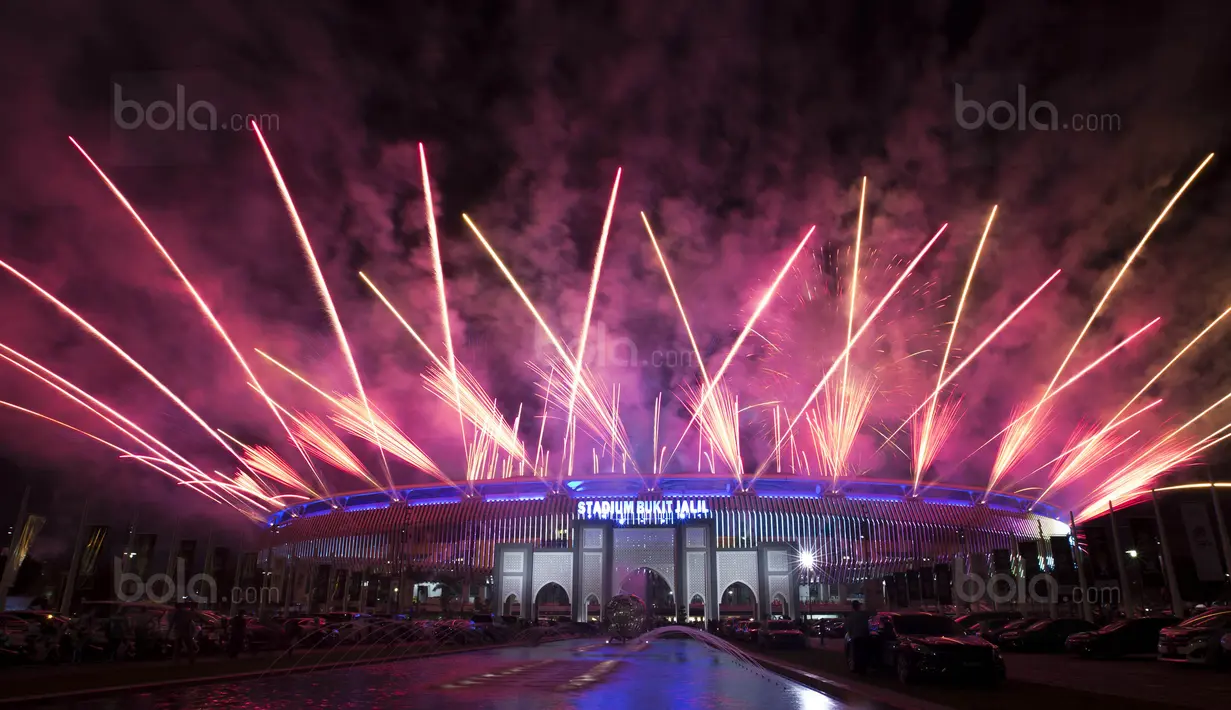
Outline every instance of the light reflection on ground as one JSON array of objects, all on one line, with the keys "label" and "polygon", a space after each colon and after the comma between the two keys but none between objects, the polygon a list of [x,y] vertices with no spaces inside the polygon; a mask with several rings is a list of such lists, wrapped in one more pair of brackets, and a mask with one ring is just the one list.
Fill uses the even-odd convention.
[{"label": "light reflection on ground", "polygon": [[303,708],[415,708],[483,710],[650,710],[660,708],[710,710],[776,709],[827,710],[844,707],[832,698],[765,671],[752,671],[723,654],[691,640],[658,640],[648,644],[618,646],[589,640],[496,650],[270,678],[239,683],[190,687],[53,706],[95,710],[174,710],[204,708],[295,710]]}]

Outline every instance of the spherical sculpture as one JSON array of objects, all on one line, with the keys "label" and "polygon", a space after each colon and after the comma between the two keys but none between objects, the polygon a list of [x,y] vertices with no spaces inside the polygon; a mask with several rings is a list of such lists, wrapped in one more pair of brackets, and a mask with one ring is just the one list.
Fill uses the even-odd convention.
[{"label": "spherical sculpture", "polygon": [[632,639],[638,637],[646,630],[647,622],[647,607],[644,601],[635,595],[620,595],[612,598],[606,606],[606,613],[609,631],[612,637],[622,639]]}]

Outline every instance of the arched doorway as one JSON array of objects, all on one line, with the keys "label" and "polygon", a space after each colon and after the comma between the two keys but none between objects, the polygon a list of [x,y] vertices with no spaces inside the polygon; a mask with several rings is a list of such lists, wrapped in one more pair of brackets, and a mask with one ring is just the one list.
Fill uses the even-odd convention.
[{"label": "arched doorway", "polygon": [[646,602],[649,613],[656,617],[675,618],[676,613],[674,599],[671,585],[663,576],[653,569],[643,567],[631,571],[621,582],[618,594],[634,594]]},{"label": "arched doorway", "polygon": [[599,621],[602,616],[602,608],[599,600],[596,595],[590,594],[585,601],[585,614],[588,621],[595,622]]},{"label": "arched doorway", "polygon": [[756,598],[751,588],[741,582],[734,582],[725,589],[719,598],[719,615],[754,618],[758,618]]},{"label": "arched doorway", "polygon": [[789,608],[787,600],[785,596],[781,594],[776,594],[772,600],[770,611],[771,617],[783,617],[789,615]]},{"label": "arched doorway", "polygon": [[561,617],[568,618],[571,608],[570,600],[566,591],[560,584],[552,582],[543,586],[536,595],[534,601],[535,616],[539,619]]},{"label": "arched doorway", "polygon": [[692,622],[702,622],[706,621],[706,614],[704,600],[701,595],[695,593],[690,600],[687,611],[688,620]]},{"label": "arched doorway", "polygon": [[502,615],[513,617],[521,617],[521,604],[516,594],[510,594],[505,600],[502,606]]}]

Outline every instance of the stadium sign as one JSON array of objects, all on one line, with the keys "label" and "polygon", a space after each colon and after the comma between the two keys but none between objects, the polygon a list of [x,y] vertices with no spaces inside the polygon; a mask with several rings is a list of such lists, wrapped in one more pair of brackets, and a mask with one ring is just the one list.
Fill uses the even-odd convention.
[{"label": "stadium sign", "polygon": [[711,516],[707,501],[703,499],[683,499],[654,501],[619,499],[597,499],[577,502],[577,518],[584,520],[609,520],[622,524],[672,524],[689,520],[707,518]]}]

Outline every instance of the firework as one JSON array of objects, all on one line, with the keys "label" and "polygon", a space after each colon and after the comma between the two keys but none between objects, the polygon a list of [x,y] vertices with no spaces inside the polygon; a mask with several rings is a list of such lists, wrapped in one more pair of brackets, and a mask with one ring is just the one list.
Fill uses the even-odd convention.
[{"label": "firework", "polygon": [[349,433],[382,448],[419,470],[429,474],[443,482],[452,483],[437,465],[423,450],[407,437],[397,425],[374,405],[370,405],[374,424],[378,435],[373,435],[373,430],[367,426],[366,411],[361,400],[353,396],[340,396],[335,398],[335,411],[330,417],[332,422]]},{"label": "firework", "polygon": [[934,461],[939,451],[954,432],[961,418],[961,398],[945,399],[943,404],[931,410],[931,416],[919,418],[912,425],[912,447],[911,456],[913,480],[912,494],[917,495],[919,485],[923,477]]},{"label": "firework", "polygon": [[833,489],[837,490],[839,479],[848,473],[850,454],[876,391],[876,381],[868,377],[856,377],[848,380],[838,388],[828,388],[808,420],[808,424],[818,460],[824,463],[833,481]]},{"label": "firework", "polygon": [[[947,414],[948,420],[937,426],[936,418],[939,395],[945,379],[945,372],[959,324],[984,246],[997,212],[997,207],[993,206],[971,262],[951,325],[943,356],[940,361],[936,387],[931,396],[925,414],[917,429],[912,430],[912,450],[915,455],[913,460],[914,474],[912,493],[917,495],[920,479],[957,422],[953,417],[956,413],[952,408]],[[943,438],[936,441],[930,440],[934,434],[944,434]]]},{"label": "firework", "polygon": [[[603,447],[612,456],[612,469],[614,473],[616,460],[626,460],[632,457],[631,447],[625,427],[618,415],[618,402],[615,396],[615,389],[609,397],[596,376],[587,368],[582,368],[577,380],[583,391],[592,392],[594,396],[575,401],[572,415],[565,418],[569,442],[574,442],[579,424],[593,441]],[[542,393],[545,403],[567,412],[567,393],[551,384],[558,379],[557,373],[567,372],[568,368],[561,360],[549,358],[547,368],[530,362],[530,369],[538,375],[537,384]]]},{"label": "firework", "polygon": [[264,446],[248,446],[225,432],[219,431],[225,436],[230,439],[241,448],[246,462],[249,468],[270,479],[289,487],[314,496],[320,495],[300,478],[296,471],[271,448]]},{"label": "firework", "polygon": [[[618,168],[602,228],[598,250],[596,255],[580,333],[577,353],[573,363],[571,377],[567,410],[567,420],[570,433],[574,432],[573,411],[584,365],[584,357],[595,298],[596,298],[606,246],[620,181],[622,170]],[[573,448],[575,440],[570,438],[568,468],[568,476],[573,474]]]},{"label": "firework", "polygon": [[[884,307],[893,297],[918,264],[944,232],[948,225],[944,224],[916,255],[871,313],[860,328],[848,341],[845,348],[809,395],[799,412],[788,424],[786,431],[787,436],[791,433],[801,417],[805,414],[836,369],[880,313]],[[766,459],[757,470],[754,479],[762,473],[772,456]]]},{"label": "firework", "polygon": [[1013,412],[1012,421],[1005,435],[992,467],[986,493],[991,491],[1004,475],[1010,470],[1032,449],[1045,437],[1049,430],[1048,407],[1040,405],[1036,405],[1028,410],[1021,406]]},{"label": "firework", "polygon": [[703,392],[689,385],[685,385],[681,399],[692,412],[700,430],[711,446],[711,468],[714,464],[712,458],[716,453],[742,488],[744,472],[740,445],[739,400],[725,383],[719,382],[709,398],[705,398]]},{"label": "firework", "polygon": [[380,484],[372,477],[354,453],[328,428],[326,424],[314,415],[301,412],[296,415],[290,415],[294,425],[294,435],[305,449],[322,461],[347,474],[366,481],[379,488]]},{"label": "firework", "polygon": [[[345,430],[377,446],[382,452],[387,451],[425,472],[447,483],[452,483],[426,453],[409,439],[392,421],[370,405],[366,407],[355,397],[328,394],[295,371],[258,348],[258,353],[269,362],[313,391],[333,407],[333,420]],[[275,406],[285,414],[284,409],[275,402]]]},{"label": "firework", "polygon": [[[71,137],[69,139],[87,161],[126,210],[187,290],[202,313],[233,355],[256,390],[288,436],[291,434],[289,427],[275,405],[262,388],[259,380],[221,323],[181,268],[127,198],[77,141]],[[297,449],[320,486],[325,489],[324,481],[320,477],[307,454],[296,444]]]},{"label": "firework", "polygon": [[[324,307],[328,315],[347,365],[360,400],[363,403],[372,434],[379,440],[379,434],[367,400],[361,377],[345,332],[306,231],[276,162],[258,126],[253,121],[250,125],[258,140],[267,161],[310,267]],[[394,487],[391,473],[384,455],[384,448],[378,445],[382,467],[391,493]]]},{"label": "firework", "polygon": [[1092,472],[1113,457],[1119,449],[1133,439],[1140,432],[1136,432],[1126,437],[1117,437],[1109,434],[1106,429],[1095,430],[1094,427],[1079,427],[1071,434],[1066,447],[1066,451],[1058,460],[1050,476],[1050,481],[1036,499],[1036,503],[1044,497],[1054,488],[1064,486]]},{"label": "firework", "polygon": [[458,362],[456,371],[457,377],[452,377],[449,372],[438,367],[429,367],[423,378],[429,391],[449,405],[456,405],[460,414],[496,446],[518,461],[525,461],[526,455],[523,446],[515,430],[509,425],[500,412],[495,401],[490,398],[467,369]]},{"label": "firework", "polygon": [[[1161,223],[1183,194],[1214,156],[1211,152],[1201,163],[1174,194],[1129,255],[1105,291],[1071,345],[1041,396],[1039,402],[1040,406],[1047,399],[1094,322],[1100,314],[1126,272]],[[1028,420],[1022,427],[1029,430],[1038,411],[1037,407],[1026,413]],[[1013,456],[1020,459],[1020,455],[1014,451]],[[997,477],[993,474],[993,482]]]},{"label": "firework", "polygon": [[[672,456],[696,420],[698,413],[708,411],[706,407],[716,385],[721,382],[724,374],[754,326],[774,296],[782,280],[791,270],[792,266],[817,228],[814,224],[804,235],[769,287],[765,291],[742,331],[733,343],[721,365],[714,374],[709,384],[703,387],[701,395],[693,408],[693,415],[672,452]],[[738,422],[725,424],[738,429]]]},{"label": "firework", "polygon": [[[883,376],[912,367],[899,364],[933,351],[932,347],[892,340],[923,312],[929,322],[946,321],[948,333],[930,391],[883,445],[896,447],[895,434],[911,426],[910,489],[914,495],[960,421],[962,396],[948,389],[964,369],[1059,275],[1058,269],[958,362],[955,356],[958,332],[997,209],[993,207],[976,247],[951,319],[935,317],[947,299],[929,300],[935,279],[908,279],[947,229],[943,225],[903,268],[871,309],[862,308],[868,294],[864,245],[867,179],[862,179],[848,288],[836,302],[844,324],[832,323],[824,333],[834,347],[821,349],[816,341],[801,342],[765,315],[773,298],[792,299],[779,288],[808,247],[817,227],[808,230],[758,297],[735,340],[713,371],[707,367],[681,294],[646,215],[640,215],[698,364],[698,380],[672,392],[691,413],[673,448],[664,447],[663,391],[655,396],[650,490],[696,424],[698,468],[733,477],[741,490],[750,487],[769,465],[810,477],[815,469],[837,488],[842,478],[853,474],[856,442],[865,429],[889,429],[872,402],[924,396],[910,383]],[[378,488],[396,489],[387,453],[445,484],[458,485],[368,397],[351,342],[295,203],[264,136],[252,126],[290,220],[346,367],[351,391],[328,393],[259,350],[260,354],[322,397],[328,405],[326,420],[311,412],[286,410],[272,399],[215,312],[125,195],[74,139],[73,144],[166,263],[288,436],[312,474],[304,478],[271,446],[249,446],[212,427],[155,376],[79,314],[8,263],[1,266],[110,349],[185,412],[239,463],[240,470],[224,473],[193,463],[120,413],[49,369],[3,344],[0,358],[45,384],[123,436],[123,446],[37,412],[2,401],[0,406],[66,427],[256,520],[291,501],[331,495],[314,458]],[[441,338],[423,338],[364,273],[359,276],[430,359],[422,374],[426,390],[457,412],[469,483],[530,474],[553,486],[574,474],[577,453],[594,473],[638,467],[620,410],[624,392],[585,367],[585,357],[622,175],[616,171],[590,276],[576,352],[565,347],[510,270],[468,216],[463,219],[555,348],[545,364],[532,363],[543,405],[533,460],[519,436],[523,406],[511,423],[454,351],[441,242],[424,145],[418,154]],[[1152,437],[1120,431],[1162,400],[1132,410],[1139,398],[1229,313],[1229,307],[1190,340],[1102,425],[1079,425],[1058,455],[1036,470],[1052,467],[1035,500],[1082,483],[1081,519],[1139,496],[1161,476],[1231,437],[1231,422],[1198,439],[1189,430],[1231,396],[1231,392],[1180,425]],[[1077,333],[1043,392],[1013,411],[987,482],[987,493],[1002,483],[1026,457],[1039,453],[1055,398],[1159,321],[1153,320],[1073,374],[1068,373],[1079,349],[1145,245],[1211,159],[1210,155],[1187,177],[1129,255]],[[807,384],[816,383],[792,418],[775,396],[751,397],[725,377],[751,334],[762,343],[751,357],[804,358],[822,350],[825,362],[808,364]],[[750,478],[744,474],[743,439],[748,425],[770,438],[772,449]],[[384,481],[373,474],[325,422],[376,446]],[[548,416],[563,419],[563,441],[557,439],[555,481],[549,483],[552,454],[545,441]],[[799,297],[808,304],[841,293],[839,286],[815,288],[809,280]],[[761,369],[778,387],[798,373],[774,363]],[[816,460],[796,442],[795,429],[803,418]],[[593,440],[591,452],[577,451],[578,440]],[[894,301],[904,304],[899,313],[884,311]],[[1111,473],[1095,486],[1096,476],[1109,469]],[[931,338],[933,325],[920,331]]]},{"label": "firework", "polygon": [[86,319],[19,271],[4,261],[0,261],[0,266],[23,282],[46,300],[54,305],[63,313],[79,324],[84,329],[118,355],[170,399],[209,435],[243,465],[242,459],[213,428],[169,388],[136,360],[96,328]]}]

